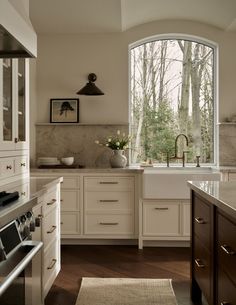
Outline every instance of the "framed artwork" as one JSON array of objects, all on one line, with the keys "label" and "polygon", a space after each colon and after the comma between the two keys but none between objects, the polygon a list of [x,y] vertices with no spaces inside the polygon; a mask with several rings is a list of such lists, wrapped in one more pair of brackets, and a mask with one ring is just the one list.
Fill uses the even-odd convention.
[{"label": "framed artwork", "polygon": [[55,99],[50,99],[50,123],[78,123],[79,121],[79,99],[65,98],[53,98]]}]

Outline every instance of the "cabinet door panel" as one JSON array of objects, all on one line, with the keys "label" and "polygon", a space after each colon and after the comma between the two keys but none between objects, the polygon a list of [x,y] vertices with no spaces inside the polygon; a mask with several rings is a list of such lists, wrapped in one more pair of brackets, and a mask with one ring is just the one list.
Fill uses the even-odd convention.
[{"label": "cabinet door panel", "polygon": [[79,221],[80,213],[66,212],[61,214],[61,233],[62,235],[71,234],[79,234],[80,232]]},{"label": "cabinet door panel", "polygon": [[64,211],[76,211],[80,209],[79,204],[79,194],[77,190],[62,190],[61,193],[61,210]]},{"label": "cabinet door panel", "polygon": [[180,236],[180,203],[167,203],[169,202],[163,203],[144,203],[143,212],[143,236]]},{"label": "cabinet door panel", "polygon": [[183,211],[183,235],[186,236],[190,236],[190,204],[188,203],[183,203],[183,207],[182,205]]}]

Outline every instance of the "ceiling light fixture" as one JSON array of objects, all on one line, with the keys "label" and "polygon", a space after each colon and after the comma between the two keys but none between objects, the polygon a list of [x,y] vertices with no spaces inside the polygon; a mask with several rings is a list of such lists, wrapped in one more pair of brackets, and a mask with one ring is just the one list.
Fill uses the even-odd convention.
[{"label": "ceiling light fixture", "polygon": [[96,79],[97,81],[97,77],[95,73],[90,73],[88,76],[88,78],[89,82],[81,89],[76,93],[79,95],[91,95],[93,96],[104,95],[104,94],[95,84]]}]

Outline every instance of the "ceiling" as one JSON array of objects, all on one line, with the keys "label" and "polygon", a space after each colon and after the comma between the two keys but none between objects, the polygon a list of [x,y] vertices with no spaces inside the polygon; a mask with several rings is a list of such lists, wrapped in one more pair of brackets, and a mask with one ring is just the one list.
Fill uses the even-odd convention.
[{"label": "ceiling", "polygon": [[36,32],[41,33],[55,34],[98,33],[120,32],[141,24],[157,20],[172,19],[190,20],[205,23],[219,28],[226,31],[236,31],[236,0],[30,0],[30,17]]}]

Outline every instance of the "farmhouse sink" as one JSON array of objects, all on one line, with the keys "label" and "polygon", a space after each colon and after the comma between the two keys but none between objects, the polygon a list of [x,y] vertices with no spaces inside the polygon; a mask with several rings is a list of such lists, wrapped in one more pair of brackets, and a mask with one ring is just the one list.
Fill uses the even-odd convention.
[{"label": "farmhouse sink", "polygon": [[202,167],[198,168],[194,167],[172,167],[167,168],[161,167],[154,167],[150,168],[145,168],[143,175],[143,198],[148,199],[190,199],[190,190],[187,185],[187,181],[220,181],[220,173],[216,170],[209,167]]}]

